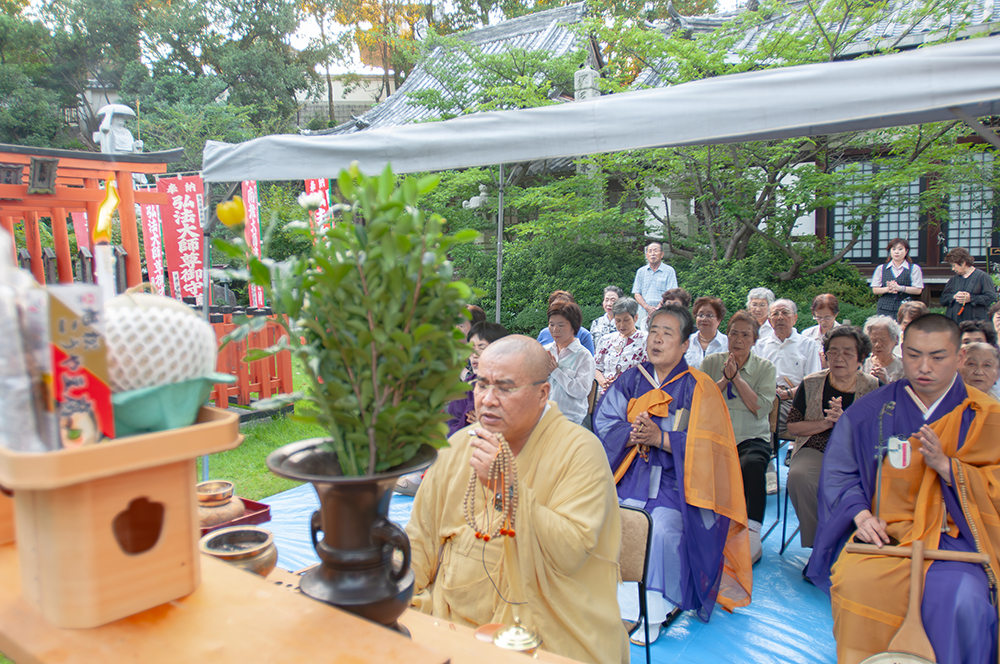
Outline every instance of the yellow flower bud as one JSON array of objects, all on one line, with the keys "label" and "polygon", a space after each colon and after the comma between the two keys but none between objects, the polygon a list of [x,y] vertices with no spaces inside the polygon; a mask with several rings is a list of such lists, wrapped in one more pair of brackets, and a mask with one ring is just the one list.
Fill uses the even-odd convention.
[{"label": "yellow flower bud", "polygon": [[229,227],[236,226],[243,223],[245,219],[245,208],[241,196],[234,196],[232,200],[225,202],[219,204],[216,209],[217,216],[222,223]]}]

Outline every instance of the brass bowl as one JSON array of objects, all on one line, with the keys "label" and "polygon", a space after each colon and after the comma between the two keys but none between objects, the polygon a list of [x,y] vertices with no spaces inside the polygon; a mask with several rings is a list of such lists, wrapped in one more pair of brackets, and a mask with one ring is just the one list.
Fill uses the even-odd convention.
[{"label": "brass bowl", "polygon": [[210,504],[222,503],[229,500],[234,494],[234,483],[224,480],[211,480],[198,483],[196,489],[199,503]]},{"label": "brass bowl", "polygon": [[271,532],[255,526],[232,526],[213,531],[200,539],[199,548],[201,552],[259,575],[265,577],[275,568],[278,554]]}]

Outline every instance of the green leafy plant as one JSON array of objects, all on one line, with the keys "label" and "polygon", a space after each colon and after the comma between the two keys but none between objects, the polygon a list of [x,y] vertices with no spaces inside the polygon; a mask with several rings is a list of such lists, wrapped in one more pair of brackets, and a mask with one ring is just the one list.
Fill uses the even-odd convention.
[{"label": "green leafy plant", "polygon": [[[370,475],[403,464],[413,457],[424,442],[439,448],[446,443],[445,404],[463,395],[467,387],[461,380],[461,371],[471,350],[453,324],[466,313],[465,304],[475,293],[465,281],[454,279],[448,250],[478,238],[477,231],[465,230],[449,236],[441,232],[445,221],[440,215],[424,213],[418,206],[419,198],[437,186],[437,177],[407,178],[398,184],[389,166],[378,177],[365,177],[354,164],[337,179],[341,199],[333,208],[335,227],[315,234],[305,222],[284,227],[311,237],[310,250],[279,262],[250,256],[242,239],[215,242],[221,251],[246,261],[249,269],[240,276],[261,287],[289,333],[273,347],[247,355],[251,361],[288,349],[301,361],[310,386],[305,392],[276,398],[283,403],[301,400],[310,404],[308,420],[317,422],[329,433],[328,449],[336,454],[344,475]],[[240,338],[266,318],[247,319],[231,337]],[[274,399],[257,407],[274,407]]]}]

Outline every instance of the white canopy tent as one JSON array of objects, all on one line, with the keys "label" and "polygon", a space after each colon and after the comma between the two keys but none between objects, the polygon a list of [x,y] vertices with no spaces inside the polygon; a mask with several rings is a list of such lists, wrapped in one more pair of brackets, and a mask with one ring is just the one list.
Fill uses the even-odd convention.
[{"label": "white canopy tent", "polygon": [[287,180],[332,177],[356,160],[364,173],[380,172],[389,162],[397,173],[431,171],[657,147],[740,142],[864,130],[961,118],[999,148],[1000,140],[974,118],[1000,114],[1000,40],[1000,36],[974,39],[897,54],[849,61],[791,67],[719,77],[665,88],[609,95],[593,100],[522,110],[474,114],[451,120],[326,136],[272,135],[236,145],[209,141],[203,152],[203,178],[209,182],[253,180]]}]

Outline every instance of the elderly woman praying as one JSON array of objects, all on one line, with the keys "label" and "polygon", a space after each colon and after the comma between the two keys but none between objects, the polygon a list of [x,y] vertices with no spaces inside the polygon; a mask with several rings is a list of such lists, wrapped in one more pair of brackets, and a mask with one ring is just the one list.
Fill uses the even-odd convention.
[{"label": "elderly woman praying", "polygon": [[867,319],[864,325],[864,332],[869,338],[872,344],[872,355],[862,364],[862,372],[873,376],[886,385],[904,377],[904,370],[902,361],[895,351],[901,341],[902,332],[898,323],[889,316],[877,315]]},{"label": "elderly woman praying", "polygon": [[603,396],[607,389],[623,372],[639,363],[647,361],[646,348],[647,333],[636,326],[639,304],[632,297],[622,297],[616,301],[612,309],[616,330],[602,338],[595,356],[595,378],[599,387],[599,396]]},{"label": "elderly woman praying", "polygon": [[858,398],[878,388],[879,384],[876,378],[860,371],[861,365],[871,354],[871,341],[858,327],[842,325],[829,331],[823,338],[823,347],[829,368],[806,376],[796,391],[787,420],[787,433],[797,436],[789,471],[787,489],[800,523],[800,539],[802,547],[813,547],[817,524],[819,478],[825,450],[833,428],[843,412]]},{"label": "elderly woman praying", "polygon": [[549,354],[549,382],[551,386],[550,397],[569,420],[577,424],[581,424],[588,411],[589,406],[588,399],[595,376],[595,358],[582,344],[576,336],[580,329],[582,321],[582,313],[577,303],[558,300],[550,305],[548,311],[548,330],[553,341],[543,346]]}]

